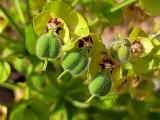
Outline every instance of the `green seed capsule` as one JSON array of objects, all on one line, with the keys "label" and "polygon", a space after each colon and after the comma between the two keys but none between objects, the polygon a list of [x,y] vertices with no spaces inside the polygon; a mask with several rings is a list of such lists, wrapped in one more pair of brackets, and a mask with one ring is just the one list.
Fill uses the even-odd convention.
[{"label": "green seed capsule", "polygon": [[119,47],[118,54],[118,58],[121,63],[123,63],[128,60],[130,53],[129,48],[125,47],[121,47],[120,49]]},{"label": "green seed capsule", "polygon": [[111,88],[112,82],[109,76],[110,75],[105,74],[107,73],[99,72],[101,73],[97,73],[91,80],[91,81],[89,85],[89,90],[92,95],[103,96],[107,94]]},{"label": "green seed capsule", "polygon": [[114,41],[114,43],[112,45],[110,49],[110,54],[113,58],[117,58],[117,53],[118,49],[122,46],[121,45],[120,41]]},{"label": "green seed capsule", "polygon": [[73,51],[66,54],[66,56],[65,56],[63,61],[62,62],[62,67],[66,70],[70,72],[72,74],[79,74],[83,72],[87,67],[89,61],[86,55],[82,51],[78,50],[77,51]]},{"label": "green seed capsule", "polygon": [[123,64],[124,63],[128,60],[130,53],[130,45],[131,45],[129,41],[130,40],[125,39],[123,40],[115,41],[112,45],[110,49],[110,55],[114,58],[118,60],[119,62]]},{"label": "green seed capsule", "polygon": [[37,39],[36,50],[36,54],[39,59],[40,57],[40,59],[45,61],[43,67],[43,69],[41,70],[46,71],[46,67],[47,67],[48,60],[51,60],[57,58],[59,56],[61,48],[61,41],[58,36],[57,36],[51,33],[53,32],[51,30],[50,32],[39,37],[38,41]]},{"label": "green seed capsule", "polygon": [[61,46],[60,39],[57,37],[53,35],[45,34],[41,36],[37,41],[36,50],[36,54],[39,58],[43,60],[48,59],[53,59],[58,57],[60,52]]}]

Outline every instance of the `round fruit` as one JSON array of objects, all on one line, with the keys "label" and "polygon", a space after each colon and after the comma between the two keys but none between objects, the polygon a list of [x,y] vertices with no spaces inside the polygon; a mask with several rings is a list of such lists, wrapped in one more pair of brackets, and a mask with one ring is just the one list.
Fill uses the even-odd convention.
[{"label": "round fruit", "polygon": [[90,84],[89,85],[89,90],[92,95],[101,96],[103,96],[107,94],[111,88],[112,83],[111,78],[107,74],[103,72],[98,72],[100,73],[95,74],[91,80]]},{"label": "round fruit", "polygon": [[89,61],[87,55],[79,49],[78,50],[67,53],[64,58],[62,62],[62,66],[65,70],[70,72],[72,74],[80,74],[87,68]]},{"label": "round fruit", "polygon": [[124,63],[128,60],[130,53],[130,44],[129,40],[125,39],[123,40],[118,40],[114,41],[114,42],[111,47],[110,50],[110,55],[114,58],[118,60],[119,62],[123,64]]},{"label": "round fruit", "polygon": [[51,60],[58,57],[60,53],[61,45],[60,40],[57,36],[48,34],[43,34],[45,35],[40,36],[38,40],[37,39],[36,50],[36,55],[42,60],[48,59]]},{"label": "round fruit", "polygon": [[125,61],[127,61],[129,57],[130,53],[129,48],[125,47],[121,47],[120,49],[119,47],[118,54],[118,58],[121,63],[125,63]]}]

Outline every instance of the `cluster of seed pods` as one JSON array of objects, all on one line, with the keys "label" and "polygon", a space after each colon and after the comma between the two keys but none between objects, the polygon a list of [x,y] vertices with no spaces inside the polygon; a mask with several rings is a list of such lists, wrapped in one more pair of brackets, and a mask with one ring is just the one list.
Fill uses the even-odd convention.
[{"label": "cluster of seed pods", "polygon": [[[107,94],[111,89],[119,89],[119,83],[123,83],[123,78],[126,78],[120,73],[123,73],[123,69],[122,67],[129,63],[131,64],[134,73],[139,75],[144,72],[151,68],[144,68],[145,64],[151,64],[144,58],[150,57],[150,54],[153,53],[154,43],[148,38],[143,37],[139,37],[135,40],[125,39],[119,38],[114,41],[111,45],[109,49],[106,49],[102,41],[94,40],[97,37],[90,35],[82,36],[79,38],[77,38],[71,48],[63,52],[63,46],[67,43],[63,41],[60,35],[60,30],[65,30],[59,26],[65,21],[61,21],[58,17],[56,18],[51,18],[48,22],[45,28],[45,33],[38,38],[36,45],[36,54],[38,58],[44,61],[43,69],[41,70],[46,71],[48,61],[56,60],[60,60],[61,65],[64,71],[58,76],[57,81],[61,81],[62,77],[67,73],[71,74],[73,76],[78,76],[78,77],[82,76],[86,73],[89,73],[89,77],[86,78],[89,82],[88,88],[90,92],[91,96],[87,102],[96,96],[103,96]],[[141,66],[144,70],[139,69]]]}]

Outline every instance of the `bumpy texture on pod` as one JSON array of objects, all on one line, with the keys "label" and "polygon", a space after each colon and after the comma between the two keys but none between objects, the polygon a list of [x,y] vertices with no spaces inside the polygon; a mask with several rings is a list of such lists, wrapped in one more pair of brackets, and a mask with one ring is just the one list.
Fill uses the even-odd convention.
[{"label": "bumpy texture on pod", "polygon": [[39,58],[43,60],[48,59],[50,59],[48,60],[56,58],[58,57],[60,53],[61,45],[60,39],[56,36],[54,35],[45,34],[41,36],[40,36],[38,40],[37,39],[36,50],[36,54]]},{"label": "bumpy texture on pod", "polygon": [[100,73],[95,74],[91,80],[90,84],[89,85],[89,90],[92,95],[103,96],[107,94],[111,88],[112,82],[109,76],[108,74],[107,76],[107,74],[103,72],[98,72]]},{"label": "bumpy texture on pod", "polygon": [[121,46],[121,45],[120,41],[114,41],[114,42],[111,47],[110,50],[110,55],[114,58],[118,57],[117,56],[117,52],[118,50]]},{"label": "bumpy texture on pod", "polygon": [[115,41],[112,45],[110,49],[110,55],[114,58],[118,60],[119,60],[120,63],[124,63],[128,60],[130,53],[130,45],[131,45],[129,41],[130,40],[125,39],[123,40]]},{"label": "bumpy texture on pod", "polygon": [[62,62],[62,66],[65,70],[70,72],[72,74],[80,74],[87,68],[89,61],[87,55],[85,53],[78,49],[78,50],[67,53],[64,58]]},{"label": "bumpy texture on pod", "polygon": [[121,47],[120,49],[119,47],[118,54],[118,58],[121,63],[123,63],[128,60],[130,53],[129,48],[127,47]]}]

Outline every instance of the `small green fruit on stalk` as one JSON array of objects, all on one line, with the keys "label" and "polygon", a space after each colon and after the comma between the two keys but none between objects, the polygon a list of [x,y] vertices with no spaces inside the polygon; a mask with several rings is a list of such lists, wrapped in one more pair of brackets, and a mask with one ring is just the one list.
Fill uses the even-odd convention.
[{"label": "small green fruit on stalk", "polygon": [[110,91],[112,84],[111,78],[110,77],[108,73],[102,72],[100,72],[96,74],[91,78],[91,82],[90,82],[88,87],[90,92],[92,96],[85,102],[88,103],[96,96],[104,96]]},{"label": "small green fruit on stalk", "polygon": [[59,76],[57,79],[59,80],[68,72],[72,74],[73,75],[81,75],[86,69],[88,65],[89,61],[88,57],[87,56],[83,50],[79,49],[78,49],[74,51],[71,51],[67,53],[66,54],[62,62],[62,67],[64,68],[64,72],[60,75]]},{"label": "small green fruit on stalk", "polygon": [[37,39],[36,50],[36,54],[40,59],[45,61],[43,68],[43,71],[47,70],[46,69],[46,65],[47,67],[48,60],[52,60],[58,57],[60,53],[61,47],[61,41],[59,37],[57,36],[59,35],[54,35],[51,30],[50,32],[39,37],[38,41]]},{"label": "small green fruit on stalk", "polygon": [[110,50],[110,54],[113,58],[117,59],[120,63],[124,64],[128,59],[130,54],[130,48],[131,44],[130,44],[129,40],[126,39],[122,40],[114,41],[114,42],[111,47]]}]

